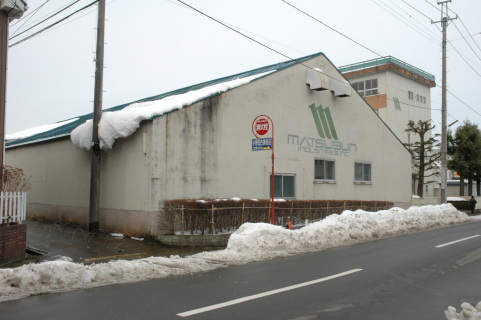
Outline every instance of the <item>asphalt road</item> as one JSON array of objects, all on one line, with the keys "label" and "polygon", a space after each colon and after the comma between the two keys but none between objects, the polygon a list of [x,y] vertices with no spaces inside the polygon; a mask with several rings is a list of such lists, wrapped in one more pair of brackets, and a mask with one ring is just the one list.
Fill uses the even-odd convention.
[{"label": "asphalt road", "polygon": [[465,301],[474,304],[481,300],[481,222],[463,225],[318,252],[217,270],[212,272],[155,280],[132,284],[118,285],[58,294],[42,295],[0,304],[0,319],[9,319],[230,319],[341,319],[345,320],[408,319],[434,320],[445,319],[443,312],[451,305],[459,310],[461,303]]}]

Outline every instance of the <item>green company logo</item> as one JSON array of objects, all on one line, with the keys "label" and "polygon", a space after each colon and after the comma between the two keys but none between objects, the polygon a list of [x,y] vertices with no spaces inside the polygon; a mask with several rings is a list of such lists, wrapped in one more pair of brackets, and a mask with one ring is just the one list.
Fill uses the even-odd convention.
[{"label": "green company logo", "polygon": [[329,108],[330,107],[323,108],[321,104],[318,108],[313,104],[308,107],[310,108],[320,137],[329,139],[338,140],[338,138]]},{"label": "green company logo", "polygon": [[399,100],[397,97],[393,97],[393,101],[394,103],[395,109],[401,111],[400,101]]}]

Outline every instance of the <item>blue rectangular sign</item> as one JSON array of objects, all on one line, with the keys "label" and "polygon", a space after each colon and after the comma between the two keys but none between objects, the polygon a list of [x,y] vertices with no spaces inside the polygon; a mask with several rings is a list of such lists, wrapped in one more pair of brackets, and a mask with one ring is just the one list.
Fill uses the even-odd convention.
[{"label": "blue rectangular sign", "polygon": [[252,139],[252,151],[267,150],[271,150],[272,148],[272,138],[259,138],[257,139]]}]

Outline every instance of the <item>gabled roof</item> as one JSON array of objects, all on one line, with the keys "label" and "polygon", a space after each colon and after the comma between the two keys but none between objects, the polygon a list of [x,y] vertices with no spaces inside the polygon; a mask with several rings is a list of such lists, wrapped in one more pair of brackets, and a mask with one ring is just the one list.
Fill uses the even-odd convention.
[{"label": "gabled roof", "polygon": [[[102,110],[105,112],[113,112],[121,110],[135,103],[149,102],[159,100],[167,97],[184,94],[193,91],[235,80],[271,72],[276,72],[303,62],[317,56],[322,55],[322,53],[315,54],[288,61],[259,68],[241,73],[201,83],[187,87],[128,103]],[[93,113],[80,116],[56,123],[50,126],[46,126],[46,130],[41,130],[45,126],[38,127],[40,130],[25,130],[28,134],[18,139],[7,140],[5,146],[9,148],[51,140],[69,136],[73,130],[93,118]],[[189,103],[192,104],[219,94],[217,93]],[[27,132],[31,132],[30,136]]]}]

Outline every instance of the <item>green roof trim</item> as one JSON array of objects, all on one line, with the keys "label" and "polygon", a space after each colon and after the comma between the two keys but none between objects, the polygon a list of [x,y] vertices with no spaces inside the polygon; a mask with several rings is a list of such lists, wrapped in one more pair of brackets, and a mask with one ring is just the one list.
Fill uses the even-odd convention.
[{"label": "green roof trim", "polygon": [[411,65],[391,56],[386,56],[388,57],[383,57],[376,59],[361,62],[344,66],[339,67],[339,71],[342,73],[352,72],[353,71],[365,69],[382,65],[393,64],[400,67],[412,72],[433,82],[435,82],[435,76],[420,69]]},{"label": "green roof trim", "polygon": [[[138,103],[159,100],[170,96],[183,94],[193,90],[196,90],[208,87],[214,85],[263,73],[275,71],[276,72],[290,67],[320,55],[324,53],[317,53],[311,55],[263,67],[240,73],[209,81],[197,84],[161,94],[145,98],[124,104],[116,106],[103,110],[103,112],[111,112],[121,110],[134,103]],[[79,117],[70,118],[76,120],[51,130],[46,131],[24,138],[6,141],[5,147],[9,148],[56,139],[63,137],[69,136],[73,130],[87,121],[93,118],[93,112]],[[206,98],[199,100],[200,101],[206,99]]]}]

